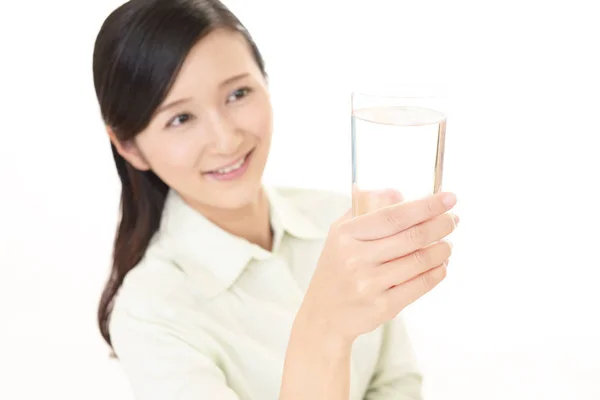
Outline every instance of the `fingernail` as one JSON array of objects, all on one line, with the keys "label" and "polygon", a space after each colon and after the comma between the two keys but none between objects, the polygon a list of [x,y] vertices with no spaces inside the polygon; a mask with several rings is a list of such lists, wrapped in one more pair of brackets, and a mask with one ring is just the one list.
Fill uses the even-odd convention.
[{"label": "fingernail", "polygon": [[457,200],[456,195],[455,195],[452,193],[445,193],[442,198],[442,201],[445,206],[449,208],[455,205]]},{"label": "fingernail", "polygon": [[459,215],[453,214],[453,217],[455,222],[455,226],[458,225],[458,224],[460,220],[461,219],[457,216]]}]

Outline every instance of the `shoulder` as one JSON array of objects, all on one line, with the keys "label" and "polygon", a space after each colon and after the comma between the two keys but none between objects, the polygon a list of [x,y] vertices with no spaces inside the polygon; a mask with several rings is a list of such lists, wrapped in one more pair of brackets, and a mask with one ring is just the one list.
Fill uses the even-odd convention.
[{"label": "shoulder", "polygon": [[152,245],[144,257],[126,276],[114,300],[113,307],[109,323],[111,338],[115,336],[128,335],[133,328],[145,329],[160,325],[171,328],[175,328],[188,318],[198,300],[194,293],[186,276],[175,264],[157,254],[156,250]]},{"label": "shoulder", "polygon": [[191,288],[188,278],[172,263],[150,255],[143,259],[126,277],[115,300],[108,327],[113,351],[131,381],[135,391],[144,394],[139,396],[146,398],[166,398],[170,396],[157,394],[175,390],[183,384],[190,385],[186,380],[191,369],[198,371],[194,379],[199,389],[203,388],[202,379],[209,379],[222,373],[217,367],[217,341],[211,332],[208,318],[202,311],[204,305],[198,305],[199,298]]},{"label": "shoulder", "polygon": [[326,190],[307,188],[278,186],[271,188],[275,191],[292,206],[317,224],[324,227],[328,226],[346,213],[352,207],[351,197],[337,192]]}]

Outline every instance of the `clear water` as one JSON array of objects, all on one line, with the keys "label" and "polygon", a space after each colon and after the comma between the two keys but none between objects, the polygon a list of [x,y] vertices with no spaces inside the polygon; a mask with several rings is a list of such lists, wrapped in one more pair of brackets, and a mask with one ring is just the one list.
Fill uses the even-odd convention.
[{"label": "clear water", "polygon": [[400,191],[407,200],[418,198],[438,192],[441,188],[446,122],[444,114],[430,109],[414,107],[390,107],[356,109],[352,117],[352,154],[354,215],[360,215],[379,207],[364,193],[372,190],[393,189]]}]

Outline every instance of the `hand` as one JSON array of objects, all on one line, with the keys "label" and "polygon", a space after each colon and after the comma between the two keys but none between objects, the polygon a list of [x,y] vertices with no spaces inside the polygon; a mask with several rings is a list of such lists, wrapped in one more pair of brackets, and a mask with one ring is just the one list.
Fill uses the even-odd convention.
[{"label": "hand", "polygon": [[[298,314],[305,328],[318,329],[329,337],[333,336],[346,342],[352,342],[361,334],[372,331],[382,324],[392,319],[407,306],[431,290],[445,278],[447,261],[451,254],[451,245],[443,239],[455,229],[458,218],[448,211],[456,204],[456,197],[450,193],[440,193],[418,200],[400,202],[354,218],[351,217],[351,211],[332,225],[319,261]],[[386,196],[389,204],[391,194],[387,191],[377,195]]]}]

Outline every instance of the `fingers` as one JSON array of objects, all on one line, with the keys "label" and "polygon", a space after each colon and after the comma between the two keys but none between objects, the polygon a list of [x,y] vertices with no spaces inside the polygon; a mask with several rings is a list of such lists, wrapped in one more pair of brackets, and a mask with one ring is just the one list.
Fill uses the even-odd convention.
[{"label": "fingers", "polygon": [[[406,256],[418,250],[443,239],[455,230],[458,219],[453,213],[446,213],[434,218],[413,226],[395,235],[369,243],[372,248],[371,255],[373,264],[377,265]],[[412,257],[419,257],[423,253],[418,253]]]},{"label": "fingers", "polygon": [[388,318],[392,318],[409,305],[433,289],[446,277],[447,271],[447,267],[445,263],[418,275],[401,285],[393,287],[383,294],[379,300],[379,304]]},{"label": "fingers", "polygon": [[454,194],[445,192],[436,194],[422,199],[411,201],[405,201],[381,208],[367,214],[358,216],[350,220],[344,221],[342,228],[355,239],[365,241],[380,239],[402,232],[415,225],[421,223],[444,213],[452,208],[456,203],[456,197]]},{"label": "fingers", "polygon": [[373,198],[376,204],[370,209],[377,209],[385,207],[404,201],[404,196],[399,192],[393,189],[385,189],[374,191],[369,193],[369,196]]},{"label": "fingers", "polygon": [[354,185],[352,194],[353,206],[353,216],[358,216],[370,213],[371,212],[394,204],[403,201],[404,197],[397,191],[392,189],[387,189],[370,191],[360,190]]},{"label": "fingers", "polygon": [[394,286],[400,285],[446,262],[452,254],[452,245],[447,241],[440,241],[398,259],[382,264],[374,269],[374,285],[379,290],[384,291]]}]

